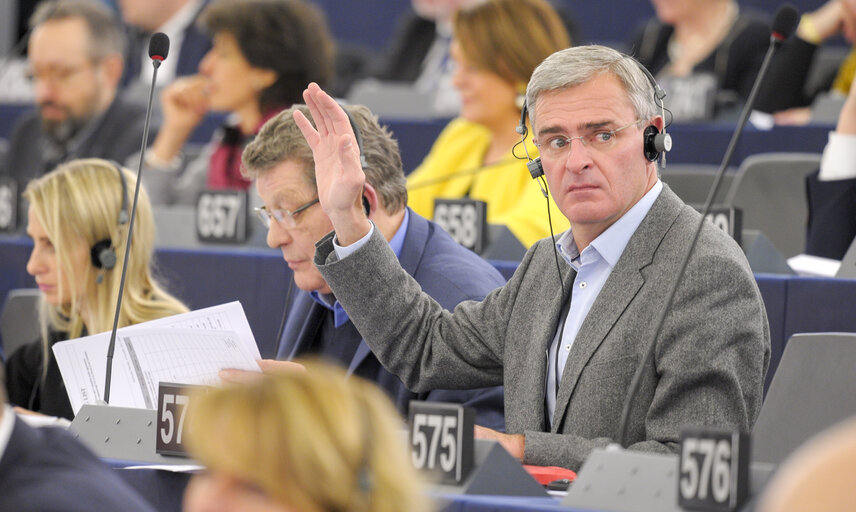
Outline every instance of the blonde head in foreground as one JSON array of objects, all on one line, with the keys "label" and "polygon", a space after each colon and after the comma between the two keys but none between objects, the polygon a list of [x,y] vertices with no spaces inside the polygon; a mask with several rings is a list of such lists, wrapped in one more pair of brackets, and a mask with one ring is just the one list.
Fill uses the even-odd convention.
[{"label": "blonde head in foreground", "polygon": [[190,512],[221,510],[326,512],[343,511],[366,512],[422,511],[430,508],[408,456],[401,433],[403,425],[385,395],[370,383],[356,377],[346,378],[344,371],[316,361],[308,361],[305,372],[298,370],[266,375],[251,383],[212,389],[198,396],[190,403],[188,440],[191,455],[207,467],[207,472],[193,477],[185,495],[184,510]]}]

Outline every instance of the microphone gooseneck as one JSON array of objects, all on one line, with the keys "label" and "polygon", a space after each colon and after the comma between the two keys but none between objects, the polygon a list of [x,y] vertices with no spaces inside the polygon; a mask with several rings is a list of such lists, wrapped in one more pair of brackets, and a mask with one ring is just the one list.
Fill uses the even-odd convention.
[{"label": "microphone gooseneck", "polygon": [[106,371],[103,401],[109,405],[110,392],[112,377],[112,366],[115,349],[115,345],[128,264],[139,194],[141,186],[141,179],[142,167],[147,146],[153,98],[158,69],[162,61],[167,57],[169,48],[169,39],[165,34],[158,32],[151,37],[149,45],[149,55],[152,59],[152,63],[154,68],[147,106],[140,155],[137,172],[136,182],[124,255],[116,306],[107,355]]},{"label": "microphone gooseneck", "polygon": [[685,254],[680,268],[672,285],[664,305],[657,319],[654,334],[648,343],[642,359],[636,369],[623,405],[616,441],[626,448],[627,426],[632,405],[639,390],[644,369],[653,358],[657,339],[660,335],[666,315],[670,308],[704,224],[720,186],[725,170],[729,164],[746,123],[758,92],[773,55],[784,39],[790,36],[796,25],[798,14],[795,8],[787,4],[779,8],[775,15],[771,31],[771,42],[748,98],[743,108],[735,130],[705,202],[705,206],[691,242]]}]

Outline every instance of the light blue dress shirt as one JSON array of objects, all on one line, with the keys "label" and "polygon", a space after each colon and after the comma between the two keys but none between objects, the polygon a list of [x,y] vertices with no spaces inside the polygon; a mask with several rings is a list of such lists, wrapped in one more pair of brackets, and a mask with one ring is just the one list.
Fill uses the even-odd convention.
[{"label": "light blue dress shirt", "polygon": [[571,228],[565,232],[556,243],[559,254],[577,273],[573,283],[570,307],[564,322],[559,325],[550,348],[546,355],[548,366],[546,388],[546,404],[549,420],[553,422],[558,385],[561,380],[572,346],[583,322],[633,234],[649,211],[662,189],[662,183],[658,180],[652,188],[626,213],[596,238],[580,253],[574,240]]},{"label": "light blue dress shirt", "polygon": [[[337,329],[349,321],[349,317],[341,305],[332,294],[321,294],[316,291],[311,291],[310,295],[315,301],[334,312],[334,325]],[[390,241],[389,244],[398,259],[400,259],[405,237],[409,223],[409,210],[405,208],[405,215],[400,226]],[[370,236],[375,226],[373,224],[369,234]]]}]

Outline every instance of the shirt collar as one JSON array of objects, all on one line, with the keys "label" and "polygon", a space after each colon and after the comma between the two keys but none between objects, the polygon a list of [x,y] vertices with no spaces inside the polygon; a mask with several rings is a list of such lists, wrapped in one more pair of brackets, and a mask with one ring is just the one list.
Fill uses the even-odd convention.
[{"label": "shirt collar", "polygon": [[187,3],[160,26],[157,31],[165,33],[171,40],[175,40],[178,36],[183,36],[184,29],[193,23],[194,19],[202,4],[202,0],[193,0]]},{"label": "shirt collar", "polygon": [[[309,294],[316,302],[334,313],[334,325],[337,329],[349,321],[349,317],[341,305],[332,294],[321,294],[317,291],[313,291]],[[389,243],[397,258],[400,258],[409,223],[409,209],[405,208],[405,214],[401,224]]]},{"label": "shirt collar", "polygon": [[[662,182],[658,179],[652,188],[632,207],[620,218],[596,238],[591,243],[583,252],[587,252],[591,248],[599,254],[610,266],[614,267],[636,230],[650,210],[663,188]],[[557,250],[564,260],[575,269],[579,266],[580,253],[574,240],[571,228],[564,233],[556,243]]]}]

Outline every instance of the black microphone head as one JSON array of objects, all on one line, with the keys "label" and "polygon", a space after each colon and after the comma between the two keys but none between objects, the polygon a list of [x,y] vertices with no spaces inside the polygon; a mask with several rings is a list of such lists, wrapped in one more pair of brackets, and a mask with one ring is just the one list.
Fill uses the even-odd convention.
[{"label": "black microphone head", "polygon": [[168,37],[165,33],[158,32],[151,36],[148,49],[149,56],[154,60],[161,61],[165,60],[168,55],[170,42]]},{"label": "black microphone head", "polygon": [[771,34],[772,38],[780,42],[790,37],[796,29],[799,19],[799,14],[796,8],[789,4],[783,4],[776,12],[773,19],[771,27]]}]

